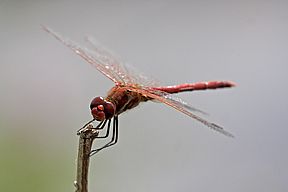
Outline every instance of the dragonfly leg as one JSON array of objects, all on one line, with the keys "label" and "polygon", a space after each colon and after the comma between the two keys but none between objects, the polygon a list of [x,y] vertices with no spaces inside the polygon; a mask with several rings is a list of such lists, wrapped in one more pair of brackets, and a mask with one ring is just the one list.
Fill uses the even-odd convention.
[{"label": "dragonfly leg", "polygon": [[[77,135],[81,135],[80,134],[84,129],[86,129],[87,126],[96,120],[97,119],[93,119],[88,122],[81,128],[77,131]],[[102,123],[102,122],[101,121],[101,123]]]},{"label": "dragonfly leg", "polygon": [[[102,121],[95,127],[89,128],[91,129],[100,130],[104,128],[108,120],[110,124],[110,120],[105,119],[107,120]],[[82,128],[77,131],[77,135],[80,135],[81,132],[86,129],[88,125],[94,121],[96,120],[94,119],[85,124]]]},{"label": "dragonfly leg", "polygon": [[[112,137],[110,141],[108,143],[101,147],[97,149],[95,149],[90,152],[90,156],[93,156],[94,155],[103,149],[111,146],[117,143],[118,139],[118,116],[115,116],[113,120],[113,124]],[[104,138],[108,137],[109,133],[110,125],[110,121],[109,121],[106,135],[102,136],[99,137],[99,136],[95,138]]]},{"label": "dragonfly leg", "polygon": [[107,120],[101,122],[105,122],[101,124],[101,123],[96,127],[93,129],[99,130],[103,129],[105,126],[107,121],[108,121],[107,130],[105,135],[103,136],[98,136],[95,138],[107,138],[109,135],[110,129],[111,119]]}]

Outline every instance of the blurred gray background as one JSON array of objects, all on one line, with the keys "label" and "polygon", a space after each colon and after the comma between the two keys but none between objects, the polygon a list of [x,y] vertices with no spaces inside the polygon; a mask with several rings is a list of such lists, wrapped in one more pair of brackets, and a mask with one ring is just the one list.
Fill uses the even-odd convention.
[{"label": "blurred gray background", "polygon": [[234,134],[237,138],[231,139],[213,131],[192,119],[162,104],[149,102],[120,116],[120,137],[117,145],[98,154],[91,159],[89,186],[90,190],[106,192],[115,191],[160,192],[216,191],[255,192],[288,191],[287,119],[288,105],[287,99],[288,31],[288,1],[120,1],[32,1],[0,0],[0,9],[0,180],[1,191],[75,191],[72,183],[75,177],[78,138],[75,131],[90,119],[89,103],[94,96],[104,95],[114,84],[75,54],[41,29],[40,25],[46,25],[65,36],[81,44],[85,35],[91,35],[140,71],[158,80],[164,85],[210,80],[230,80],[236,82],[238,86],[232,89],[206,91],[178,94],[189,103],[209,113],[205,118],[221,125]]}]

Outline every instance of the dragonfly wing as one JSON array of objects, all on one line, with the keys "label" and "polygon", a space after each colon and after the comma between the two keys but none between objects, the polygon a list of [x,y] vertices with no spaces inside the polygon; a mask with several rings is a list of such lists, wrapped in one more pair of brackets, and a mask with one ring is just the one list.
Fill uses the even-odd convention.
[{"label": "dragonfly wing", "polygon": [[129,90],[137,92],[141,94],[149,97],[159,101],[166,104],[175,109],[181,112],[198,121],[210,128],[225,135],[230,137],[234,137],[232,134],[227,131],[224,130],[224,128],[214,123],[212,123],[194,114],[186,108],[185,107],[182,102],[178,101],[174,99],[170,99],[173,98],[168,94],[165,92],[160,91],[151,89],[152,88],[147,88],[139,89],[135,88],[131,87],[133,88],[128,88]]},{"label": "dragonfly wing", "polygon": [[[194,107],[189,104],[181,99],[182,98],[177,97],[174,95],[172,96],[171,94],[167,94],[166,96],[165,94],[165,98],[166,98],[172,102],[179,103],[180,105],[180,102],[182,106],[191,111],[200,113],[204,115],[209,115],[208,113],[200,109]],[[161,93],[160,93],[160,95],[162,94],[164,97],[164,93]]]},{"label": "dragonfly wing", "polygon": [[100,57],[105,64],[111,66],[117,73],[122,79],[125,83],[126,84],[130,84],[134,83],[134,78],[129,69],[124,64],[121,60],[121,59],[117,57],[106,49],[97,41],[92,37],[91,38],[90,36],[85,38],[86,42],[88,42],[88,43],[92,49],[94,55],[97,55],[97,57]]},{"label": "dragonfly wing", "polygon": [[44,26],[43,25],[43,29],[65,45],[66,46],[72,50],[78,55],[80,56],[89,63],[93,66],[99,71],[114,82],[118,84],[125,84],[125,78],[123,78],[123,72],[117,64],[113,64],[107,61],[104,56],[96,52],[93,52],[85,48],[80,47],[79,45],[70,40],[63,37],[59,34],[55,32],[51,29]]},{"label": "dragonfly wing", "polygon": [[[170,100],[176,102],[176,103],[179,102],[183,105],[182,106],[186,108],[187,110],[195,112],[208,116],[209,114],[206,112],[202,110],[192,106],[186,102],[181,99],[182,98],[176,97],[174,94],[173,97],[170,93],[166,93],[167,95],[165,97]],[[155,102],[160,103],[160,101],[156,100],[152,100],[152,102]],[[164,95],[162,92],[162,96]]]},{"label": "dragonfly wing", "polygon": [[156,81],[151,78],[144,75],[140,72],[131,66],[126,63],[121,61],[121,59],[102,46],[99,42],[92,37],[86,37],[85,39],[93,49],[93,52],[98,55],[102,57],[105,62],[117,70],[117,72],[121,77],[125,83],[127,85],[138,84],[136,85],[143,86],[155,87],[157,86]]}]

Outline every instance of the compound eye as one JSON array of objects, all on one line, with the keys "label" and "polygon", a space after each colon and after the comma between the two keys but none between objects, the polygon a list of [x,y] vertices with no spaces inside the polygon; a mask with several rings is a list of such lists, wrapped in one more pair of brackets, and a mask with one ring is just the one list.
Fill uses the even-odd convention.
[{"label": "compound eye", "polygon": [[105,111],[104,103],[105,105],[105,101],[104,98],[100,97],[97,97],[92,100],[90,105],[91,113],[94,119],[96,119],[98,121],[102,121],[106,119],[104,109]]},{"label": "compound eye", "polygon": [[114,104],[110,102],[106,101],[105,106],[104,104],[105,108],[105,113],[106,119],[108,119],[112,118],[115,114],[116,108]]},{"label": "compound eye", "polygon": [[94,119],[96,119],[98,121],[102,121],[106,119],[105,116],[105,115],[104,111],[99,111],[97,107],[96,107],[92,109],[91,112],[92,115]]},{"label": "compound eye", "polygon": [[105,102],[103,97],[98,97],[94,98],[91,102],[90,107],[91,111],[93,108],[98,106],[99,105],[104,105]]},{"label": "compound eye", "polygon": [[103,121],[103,120],[112,118],[114,116],[116,109],[115,105],[114,104],[110,102],[105,100],[105,99],[101,97],[97,97],[93,99],[90,105],[91,113],[94,119],[95,119],[98,121]]}]

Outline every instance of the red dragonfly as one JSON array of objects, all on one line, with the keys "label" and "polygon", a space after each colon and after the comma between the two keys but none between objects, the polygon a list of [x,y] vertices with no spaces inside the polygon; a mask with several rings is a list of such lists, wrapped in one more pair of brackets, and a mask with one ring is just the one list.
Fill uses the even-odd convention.
[{"label": "red dragonfly", "polygon": [[151,100],[155,100],[165,104],[181,112],[198,121],[206,126],[227,136],[232,137],[234,136],[225,130],[220,126],[210,122],[193,113],[196,112],[203,112],[189,105],[180,99],[171,95],[171,94],[188,91],[223,88],[236,86],[233,82],[227,81],[215,81],[191,83],[171,86],[157,86],[153,84],[145,77],[141,75],[136,75],[133,73],[124,65],[110,53],[108,51],[98,47],[91,40],[87,39],[88,42],[93,46],[93,50],[89,50],[81,47],[77,44],[61,36],[47,27],[43,27],[44,29],[58,40],[71,49],[107,77],[115,83],[115,86],[110,90],[105,98],[101,97],[97,97],[93,99],[90,105],[91,113],[94,118],[82,127],[78,132],[78,134],[90,124],[96,120],[101,122],[96,127],[92,127],[99,130],[104,129],[107,124],[106,134],[103,136],[98,136],[98,138],[108,138],[112,120],[113,118],[112,133],[112,138],[107,144],[97,149],[91,151],[91,156],[101,150],[117,143],[118,137],[118,115],[137,106],[139,103]]}]

